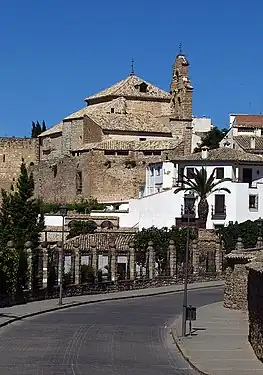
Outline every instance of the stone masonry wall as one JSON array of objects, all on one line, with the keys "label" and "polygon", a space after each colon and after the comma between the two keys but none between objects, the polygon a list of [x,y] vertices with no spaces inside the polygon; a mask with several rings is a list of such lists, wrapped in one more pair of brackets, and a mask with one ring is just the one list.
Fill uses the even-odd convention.
[{"label": "stone masonry wall", "polygon": [[20,167],[23,159],[27,166],[28,166],[32,163],[36,164],[38,161],[38,139],[24,138],[0,138],[0,189],[5,189],[9,190],[12,183],[15,183],[20,173]]},{"label": "stone masonry wall", "polygon": [[[36,189],[36,195],[49,202],[56,202],[60,203],[67,202],[71,202],[92,196],[100,201],[117,201],[135,198],[139,196],[140,187],[145,184],[145,167],[150,162],[159,161],[167,155],[144,156],[143,153],[130,151],[129,156],[121,155],[104,155],[104,151],[94,150],[89,152],[81,153],[77,156],[69,156],[62,159],[46,162],[41,162],[34,170]],[[76,194],[76,174],[78,171],[82,173],[82,193]]]},{"label": "stone masonry wall", "polygon": [[263,361],[263,262],[258,262],[250,265],[249,267],[248,280],[248,302],[249,324],[249,334],[248,338],[251,345],[255,353],[259,360]]}]

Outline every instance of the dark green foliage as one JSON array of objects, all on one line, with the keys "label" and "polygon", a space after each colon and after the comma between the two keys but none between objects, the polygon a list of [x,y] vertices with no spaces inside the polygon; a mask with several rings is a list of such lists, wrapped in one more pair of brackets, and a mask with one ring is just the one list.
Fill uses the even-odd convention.
[{"label": "dark green foliage", "polygon": [[41,132],[47,131],[46,130],[46,125],[44,120],[42,121],[42,125]]},{"label": "dark green foliage", "polygon": [[[40,233],[44,228],[44,220],[43,215],[39,215],[39,208],[37,202],[33,197],[34,189],[34,183],[32,174],[28,174],[26,166],[22,163],[20,171],[20,175],[15,189],[8,193],[2,189],[2,206],[0,212],[0,263],[1,273],[6,279],[5,284],[8,292],[18,292],[25,288],[27,283],[27,256],[25,252],[25,241],[32,241],[32,250],[36,249],[39,243]],[[15,250],[11,250],[6,247],[7,242],[11,240],[14,242]]]},{"label": "dark green foliage", "polygon": [[76,220],[72,221],[68,224],[69,230],[70,228],[69,233],[67,237],[68,239],[71,238],[75,237],[81,234],[90,234],[94,233],[97,227],[96,223],[92,221],[74,221]]},{"label": "dark green foliage", "polygon": [[[183,228],[173,227],[169,229],[166,227],[159,229],[155,227],[152,227],[147,229],[144,228],[140,231],[135,234],[134,240],[136,252],[136,261],[141,265],[145,265],[146,255],[146,250],[148,246],[149,241],[152,241],[155,252],[156,261],[158,264],[159,270],[159,274],[163,274],[167,267],[167,252],[170,240],[174,240],[176,249],[178,263],[181,263],[184,259],[186,246],[187,236],[187,229]],[[190,241],[196,237],[196,231],[189,228],[190,234]]]},{"label": "dark green foliage", "polygon": [[36,123],[33,121],[32,120],[31,134],[31,138],[37,138],[40,134],[46,130],[46,125],[44,119],[42,122],[42,128],[38,120]]},{"label": "dark green foliage", "polygon": [[[81,214],[88,214],[93,210],[101,210],[105,209],[106,205],[99,203],[98,203],[97,199],[89,198],[91,199],[81,201],[66,205],[69,211],[74,211]],[[44,214],[47,213],[59,213],[59,207],[61,206],[60,204],[44,202],[40,200],[38,202],[40,208],[40,212]]]},{"label": "dark green foliage", "polygon": [[260,233],[259,221],[251,221],[249,220],[239,224],[237,222],[226,227],[220,229],[218,232],[224,244],[225,249],[227,254],[228,253],[235,249],[236,244],[238,237],[241,237],[243,242],[244,248],[252,248],[256,246],[257,240]]},{"label": "dark green foliage", "polygon": [[32,121],[31,134],[31,138],[36,138],[37,137],[36,132],[36,126],[34,121]]},{"label": "dark green foliage", "polygon": [[214,128],[210,130],[202,140],[202,142],[195,148],[194,152],[200,152],[202,148],[202,147],[206,146],[210,149],[214,149],[219,147],[219,144],[220,142],[224,137],[227,134],[228,130],[224,128],[225,129],[220,129],[216,127],[214,127]]},{"label": "dark green foliage", "polygon": [[93,269],[91,265],[88,265],[84,264],[82,265],[81,266],[80,273],[80,277],[81,283],[87,283],[89,282],[94,283],[95,277],[94,269]]}]

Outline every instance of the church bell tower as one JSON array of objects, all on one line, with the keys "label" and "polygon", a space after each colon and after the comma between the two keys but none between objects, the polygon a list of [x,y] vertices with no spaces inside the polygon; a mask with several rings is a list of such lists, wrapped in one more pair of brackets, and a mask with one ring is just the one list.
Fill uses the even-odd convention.
[{"label": "church bell tower", "polygon": [[192,135],[192,98],[193,88],[189,79],[188,72],[189,63],[185,55],[181,51],[180,47],[180,51],[177,56],[172,69],[172,79],[170,87],[171,100],[170,103],[171,108],[170,125],[173,136],[179,136],[184,139],[184,154],[186,155],[191,153]]}]

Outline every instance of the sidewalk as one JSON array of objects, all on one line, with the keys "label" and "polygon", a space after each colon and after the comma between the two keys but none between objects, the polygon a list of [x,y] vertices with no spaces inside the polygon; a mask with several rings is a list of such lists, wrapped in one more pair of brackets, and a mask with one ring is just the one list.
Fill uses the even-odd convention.
[{"label": "sidewalk", "polygon": [[217,302],[197,309],[197,319],[193,324],[193,336],[188,336],[184,338],[180,337],[181,333],[181,316],[176,320],[171,328],[171,332],[176,343],[183,355],[201,374],[218,375],[259,375],[263,374],[263,364],[256,357],[248,341],[248,317],[246,312],[237,311],[224,308],[222,302]]},{"label": "sidewalk", "polygon": [[[99,302],[110,300],[124,299],[163,294],[178,292],[183,290],[183,285],[173,285],[154,288],[150,288],[118,292],[93,295],[88,295],[69,297],[63,298],[63,305],[58,307],[58,299],[52,299],[33,302],[4,308],[0,308],[0,327],[1,327],[18,320],[43,313],[62,309],[70,307],[77,306]],[[188,288],[190,290],[209,287],[224,286],[224,281],[211,281],[209,282],[205,282],[190,284]]]}]

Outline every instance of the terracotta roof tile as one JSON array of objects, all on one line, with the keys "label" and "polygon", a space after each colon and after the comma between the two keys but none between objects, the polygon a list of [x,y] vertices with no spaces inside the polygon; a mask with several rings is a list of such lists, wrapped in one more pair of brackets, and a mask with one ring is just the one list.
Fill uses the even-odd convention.
[{"label": "terracotta roof tile", "polygon": [[202,158],[202,152],[200,152],[192,154],[185,156],[181,156],[174,160],[194,161],[203,161],[204,163],[207,161],[224,161],[257,162],[263,162],[263,156],[256,154],[249,153],[242,150],[237,150],[229,148],[218,148],[216,149],[210,150],[209,149],[207,158]]},{"label": "terracotta roof tile", "polygon": [[[170,101],[170,94],[162,89],[156,87],[142,79],[134,75],[131,75],[126,78],[122,80],[110,87],[94,95],[92,95],[85,99],[85,100],[89,102],[95,99],[101,99],[107,97],[117,97],[121,96],[128,97],[145,98],[165,100]],[[142,83],[146,83],[147,87],[146,92],[140,92],[138,86]]]},{"label": "terracotta roof tile", "polygon": [[238,136],[233,137],[233,139],[241,148],[245,150],[249,150],[254,151],[252,150],[259,151],[263,151],[263,137],[254,137],[255,141],[255,148],[251,148],[251,136],[240,135]]},{"label": "terracotta roof tile", "polygon": [[63,121],[59,123],[48,129],[39,135],[39,137],[43,137],[53,134],[60,133],[62,132],[63,122]]},{"label": "terracotta roof tile", "polygon": [[242,114],[238,114],[234,116],[236,117],[235,118],[233,126],[241,127],[245,127],[262,128],[263,126],[263,115],[250,115]]},{"label": "terracotta roof tile", "polygon": [[170,140],[160,140],[138,141],[131,141],[109,140],[105,140],[101,142],[93,143],[89,143],[78,149],[73,151],[95,150],[129,150],[134,151],[161,150],[172,150],[180,146],[183,141],[172,139]]}]

